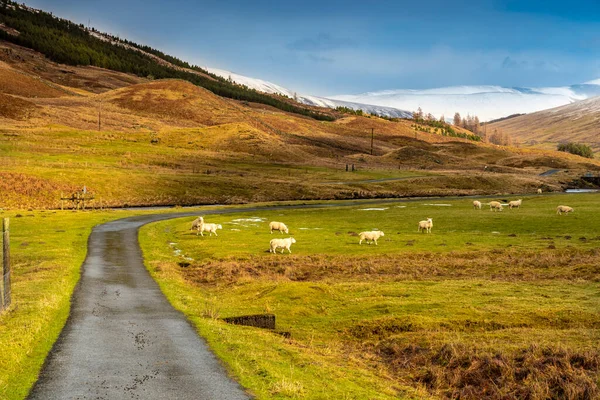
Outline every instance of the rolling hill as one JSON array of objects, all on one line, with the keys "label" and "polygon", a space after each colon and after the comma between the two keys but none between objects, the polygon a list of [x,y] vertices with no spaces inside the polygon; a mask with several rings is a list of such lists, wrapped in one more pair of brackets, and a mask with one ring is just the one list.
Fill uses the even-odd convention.
[{"label": "rolling hill", "polygon": [[[235,203],[255,201],[303,199],[331,199],[533,192],[539,187],[558,191],[587,170],[600,170],[600,163],[565,154],[500,147],[421,131],[412,120],[391,121],[371,116],[342,115],[334,122],[320,121],[265,105],[224,98],[184,80],[150,80],[90,66],[65,66],[48,60],[39,54],[12,44],[0,43],[0,76],[20,77],[19,86],[4,85],[0,98],[0,187],[2,208],[50,208],[59,206],[60,193],[69,193],[85,186],[108,206]],[[545,177],[538,174],[557,166],[569,171]],[[345,172],[346,165],[354,164],[356,172]],[[371,128],[374,133],[373,152],[371,156]]]},{"label": "rolling hill", "polygon": [[[129,71],[114,70],[84,63],[60,63],[43,54],[10,41],[0,41],[0,164],[0,208],[50,208],[59,206],[61,193],[72,193],[85,185],[105,206],[236,203],[283,200],[370,198],[416,196],[497,194],[534,192],[542,186],[546,190],[560,190],[572,184],[587,170],[600,170],[600,163],[563,153],[496,146],[445,135],[441,131],[407,119],[390,120],[369,115],[359,116],[301,104],[281,95],[261,94],[251,88],[239,85],[151,49],[121,40],[121,45],[95,37],[89,42],[89,32],[76,31],[82,36],[73,40],[78,47],[61,54],[67,58],[80,54],[123,55],[128,60],[140,60],[141,64]],[[55,20],[46,15],[38,27],[44,33]],[[548,176],[540,176],[545,170],[561,167],[562,172]],[[140,67],[148,68],[159,76],[138,74]],[[59,29],[51,32],[63,38],[72,36]],[[454,126],[455,134],[466,136],[468,132]],[[61,20],[57,26],[71,26],[68,21]]]},{"label": "rolling hill", "polygon": [[498,129],[509,134],[524,144],[546,149],[556,149],[557,143],[576,142],[588,144],[596,152],[600,152],[600,97],[596,97],[563,106],[528,114],[493,123],[488,126],[488,130]]}]

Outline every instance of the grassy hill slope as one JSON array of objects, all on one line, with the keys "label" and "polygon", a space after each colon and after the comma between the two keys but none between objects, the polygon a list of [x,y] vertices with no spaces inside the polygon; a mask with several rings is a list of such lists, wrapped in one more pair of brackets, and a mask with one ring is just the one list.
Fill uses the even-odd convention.
[{"label": "grassy hill slope", "polygon": [[546,149],[556,149],[557,143],[574,142],[589,144],[597,154],[600,150],[600,137],[597,130],[600,125],[600,96],[567,105],[520,116],[490,124],[488,129],[498,129],[509,134],[514,138],[525,144]]},{"label": "grassy hill slope", "polygon": [[[96,94],[90,93],[44,98],[25,98],[4,94],[2,98],[22,103],[12,111],[25,113],[17,116],[4,112],[0,118],[0,160],[3,164],[0,207],[59,207],[60,192],[69,193],[85,185],[107,205],[208,204],[272,200],[315,199],[521,192],[533,192],[538,186],[556,190],[584,171],[600,167],[592,162],[571,155],[505,148],[415,131],[410,121],[393,122],[374,117],[349,116],[334,122],[323,122],[274,109],[225,99],[187,82],[178,80],[158,80]],[[559,164],[570,172],[545,178],[537,175]],[[375,129],[373,152],[370,156],[370,127]],[[354,164],[357,172],[345,172],[345,164]],[[369,179],[395,179],[372,183]]]},{"label": "grassy hill slope", "polygon": [[[86,186],[104,206],[236,203],[273,200],[366,198],[535,192],[540,186],[546,190],[560,190],[587,171],[600,169],[599,163],[563,153],[502,147],[423,132],[409,120],[390,121],[376,117],[339,114],[336,121],[320,121],[266,104],[225,98],[185,80],[141,78],[132,74],[94,67],[58,64],[38,53],[11,43],[0,41],[0,160],[4,168],[0,172],[0,208],[59,208],[61,193],[68,194]],[[554,167],[565,171],[544,178],[538,174]],[[372,128],[374,132],[373,149],[370,142]],[[455,127],[458,134],[467,134],[464,130]]]}]

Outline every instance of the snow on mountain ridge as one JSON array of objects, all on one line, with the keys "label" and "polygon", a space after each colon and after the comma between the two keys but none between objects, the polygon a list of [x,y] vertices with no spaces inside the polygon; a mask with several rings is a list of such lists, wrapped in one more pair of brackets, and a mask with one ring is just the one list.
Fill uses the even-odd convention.
[{"label": "snow on mountain ridge", "polygon": [[419,106],[427,113],[431,113],[435,116],[451,116],[455,113],[476,115],[483,121],[499,118],[518,113],[530,113],[568,104],[600,95],[600,79],[582,84],[560,87],[542,87],[538,88],[516,87],[510,88],[498,86],[458,86],[418,90],[385,90],[354,95],[346,95],[330,96],[331,99],[412,110],[416,110]]},{"label": "snow on mountain ridge", "polygon": [[392,107],[344,101],[314,96],[298,94],[288,89],[273,83],[256,78],[252,78],[237,74],[233,72],[225,70],[207,67],[203,67],[208,72],[232,81],[246,86],[253,89],[267,93],[284,95],[293,98],[295,97],[298,102],[308,105],[330,108],[345,107],[351,108],[356,110],[359,109],[369,113],[390,117],[401,118],[411,118],[413,113]]},{"label": "snow on mountain ridge", "polygon": [[289,89],[261,79],[251,78],[228,71],[214,68],[206,68],[209,72],[262,92],[285,95],[307,105],[333,108],[341,106],[362,110],[366,112],[393,117],[409,118],[414,110],[420,107],[427,113],[431,113],[436,117],[443,115],[450,118],[457,112],[464,116],[468,114],[476,115],[483,121],[495,119],[518,113],[530,113],[561,106],[600,95],[600,79],[589,81],[582,84],[560,87],[505,87],[494,85],[469,85],[424,89],[395,89],[370,92],[353,95],[342,95],[323,97],[297,94]]}]

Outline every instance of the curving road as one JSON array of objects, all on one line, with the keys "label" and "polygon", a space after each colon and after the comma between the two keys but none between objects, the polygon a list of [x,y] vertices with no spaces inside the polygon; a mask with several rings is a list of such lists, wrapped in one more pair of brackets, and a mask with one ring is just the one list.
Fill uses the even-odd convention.
[{"label": "curving road", "polygon": [[111,222],[95,227],[89,237],[87,257],[83,265],[82,276],[73,296],[71,314],[67,323],[47,359],[39,379],[28,398],[41,400],[92,399],[245,399],[250,398],[239,385],[230,378],[221,365],[182,314],[174,309],[162,294],[158,286],[145,269],[137,237],[139,227],[145,223],[194,213],[135,217]]}]

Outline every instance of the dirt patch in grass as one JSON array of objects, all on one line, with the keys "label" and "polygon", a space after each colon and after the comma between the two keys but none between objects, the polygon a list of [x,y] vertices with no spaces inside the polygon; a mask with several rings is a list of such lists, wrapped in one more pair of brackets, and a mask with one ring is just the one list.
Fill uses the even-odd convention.
[{"label": "dirt patch in grass", "polygon": [[423,386],[432,394],[447,399],[488,399],[492,400],[509,399],[596,399],[600,394],[598,386],[598,377],[600,362],[600,352],[593,350],[576,352],[566,349],[531,346],[512,352],[498,352],[492,353],[463,345],[444,344],[440,347],[422,347],[414,344],[406,345],[393,340],[378,343],[375,350],[393,374],[401,381]]}]

